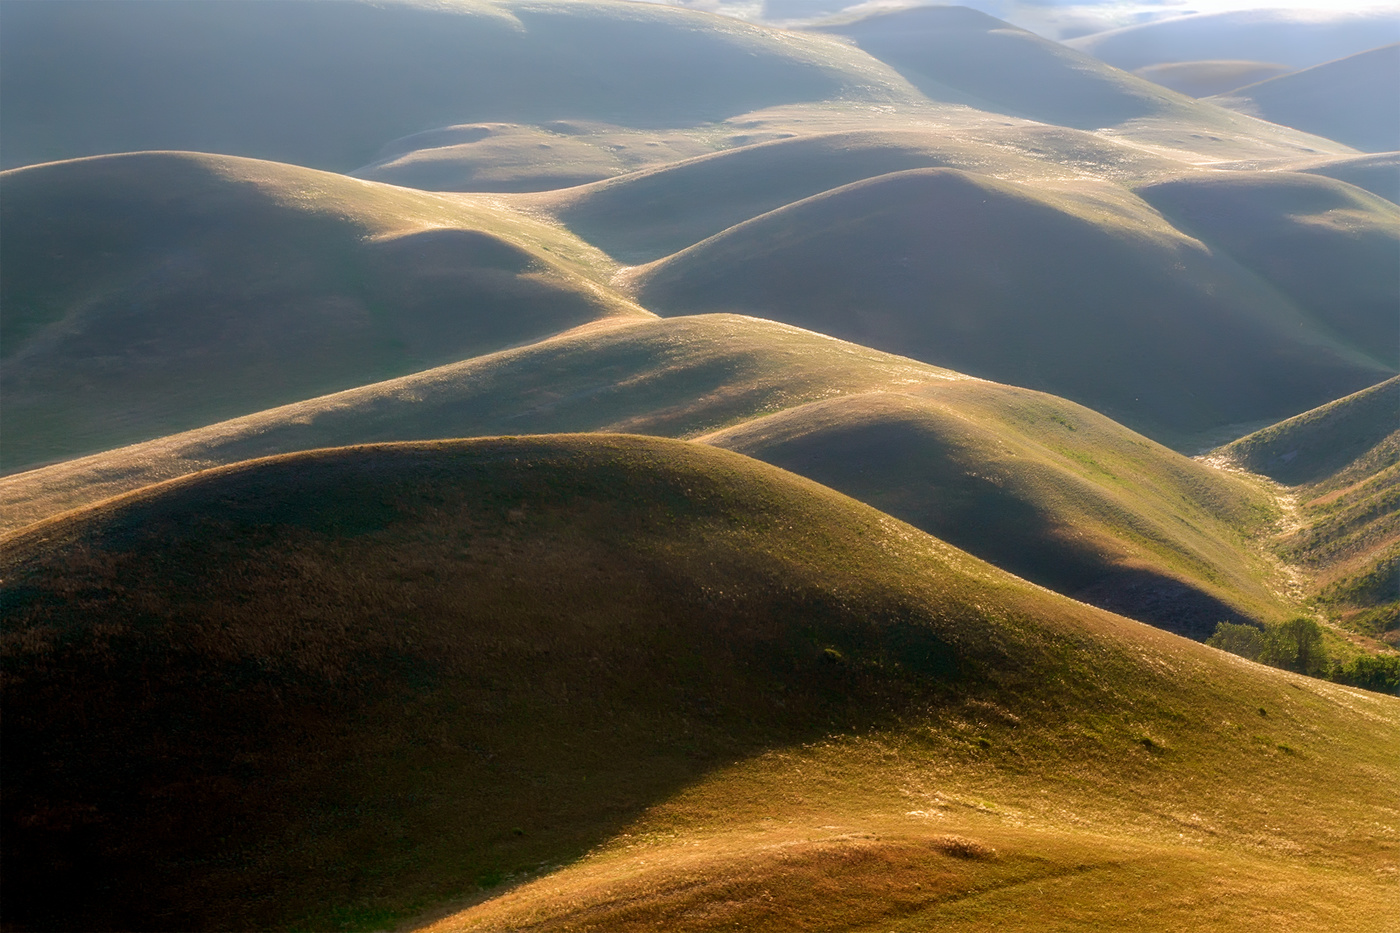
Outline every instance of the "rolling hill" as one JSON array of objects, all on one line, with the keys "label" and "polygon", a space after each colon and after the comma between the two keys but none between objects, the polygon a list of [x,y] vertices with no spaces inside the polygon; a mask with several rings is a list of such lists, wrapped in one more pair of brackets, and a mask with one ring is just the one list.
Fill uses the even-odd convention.
[{"label": "rolling hill", "polygon": [[1306,68],[1358,53],[1400,38],[1400,18],[1393,9],[1329,10],[1321,3],[1312,9],[1249,9],[1179,16],[1069,39],[1065,44],[1127,71],[1161,63],[1230,59],[1246,59],[1278,63],[1295,68]]},{"label": "rolling hill", "polygon": [[1395,203],[1400,203],[1400,152],[1385,153],[1330,159],[1297,167],[1295,171],[1317,174],[1336,179],[1363,189]]},{"label": "rolling hill", "polygon": [[[649,309],[665,315],[736,311],[768,317],[965,372],[1050,392],[1080,402],[1171,446],[1186,446],[1211,427],[1288,415],[1394,374],[1394,364],[1370,358],[1348,340],[1383,328],[1369,319],[1371,273],[1359,280],[1358,322],[1341,336],[1331,331],[1342,311],[1323,322],[1279,293],[1278,288],[1168,224],[1155,209],[1117,185],[1086,180],[1020,185],[957,170],[931,169],[892,173],[832,190],[756,217],[660,261],[628,271],[620,280]],[[1368,248],[1389,234],[1393,204],[1349,201],[1378,236],[1361,241]],[[1345,258],[1351,239],[1346,230],[1320,231],[1340,243],[1333,252]],[[1347,279],[1327,279],[1341,296],[1354,287]]]},{"label": "rolling hill", "polygon": [[1400,149],[1400,42],[1363,52],[1297,72],[1264,80],[1214,97],[1213,101],[1256,117],[1342,142],[1362,151],[1388,152]]},{"label": "rolling hill", "polygon": [[1273,591],[1276,574],[1255,557],[1255,539],[1272,525],[1273,499],[1258,489],[1189,460],[1065,400],[967,377],[771,322],[721,315],[586,327],[534,345],[450,365],[0,480],[0,505],[7,530],[160,481],[251,458],[332,446],[493,434],[620,430],[705,440],[774,463],[881,509],[1032,582],[1201,640],[1223,619],[1269,620],[1287,611]]},{"label": "rolling hill", "polygon": [[434,128],[485,121],[538,124],[559,120],[593,120],[636,127],[695,126],[765,106],[840,98],[867,103],[916,100],[917,94],[887,66],[828,37],[780,32],[731,19],[646,3],[453,0],[441,3],[288,1],[274,4],[125,2],[15,0],[0,10],[0,84],[5,88],[0,126],[4,167],[122,151],[169,149],[221,152],[344,172],[366,164],[389,141]]},{"label": "rolling hill", "polygon": [[1287,485],[1297,511],[1277,542],[1280,553],[1310,575],[1310,593],[1321,610],[1347,628],[1400,648],[1400,381],[1400,376],[1254,433],[1223,447],[1216,456]]},{"label": "rolling hill", "polygon": [[[1315,929],[1382,930],[1394,904],[1393,786],[1400,777],[1400,701],[1260,667],[1031,587],[872,509],[790,474],[702,444],[594,435],[349,448],[246,463],[148,489],[4,540],[5,920],[20,927],[177,929],[376,928],[468,898],[442,929],[810,929],[978,925],[992,911],[1001,929],[1043,929],[1045,911],[1069,909],[1085,925],[1250,930],[1263,919]],[[1162,897],[1205,884],[1199,897]]]},{"label": "rolling hill", "polygon": [[1293,71],[1289,66],[1265,62],[1233,60],[1169,62],[1134,69],[1133,74],[1193,98],[1203,98],[1229,91]]},{"label": "rolling hill", "polygon": [[565,232],[487,202],[426,194],[275,163],[190,153],[144,153],[55,163],[0,173],[0,221],[7,237],[0,295],[3,306],[4,470],[10,471],[154,437],[546,336],[589,320],[646,314],[596,281],[610,266],[602,256]]},{"label": "rolling hill", "polygon": [[1400,324],[1396,317],[1396,284],[1400,279],[1400,207],[1343,182],[1317,175],[1276,171],[1259,173],[1227,172],[1201,174],[1136,188],[1137,193],[1181,228],[1234,259],[1282,292],[1314,322],[1331,331],[1348,347],[1356,348],[1390,370],[1400,368]]}]

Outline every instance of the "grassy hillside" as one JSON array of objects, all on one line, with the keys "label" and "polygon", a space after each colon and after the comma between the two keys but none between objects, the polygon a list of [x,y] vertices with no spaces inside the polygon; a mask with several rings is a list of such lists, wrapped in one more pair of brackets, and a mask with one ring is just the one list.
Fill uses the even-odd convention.
[{"label": "grassy hillside", "polygon": [[[1017,902],[1015,893],[1034,883],[1086,926],[1148,915],[1144,929],[1249,929],[1265,916],[1314,929],[1381,930],[1395,903],[1393,786],[1400,777],[1400,702],[1262,668],[1027,586],[874,510],[778,470],[702,445],[597,435],[345,449],[249,463],[151,489],[5,540],[5,923],[28,928],[372,928],[451,898],[488,899],[448,927],[571,929],[823,929],[948,921],[1043,929],[1046,898]],[[1208,897],[1161,899],[1159,887],[1184,890],[1215,877]],[[501,881],[542,876],[510,891]]]},{"label": "grassy hillside", "polygon": [[1395,203],[1400,203],[1400,152],[1385,153],[1327,160],[1299,167],[1296,171],[1318,174],[1336,179],[1363,189]]},{"label": "grassy hillside", "polygon": [[1343,182],[1316,175],[1284,172],[1221,172],[1197,175],[1137,188],[1138,193],[1180,227],[1233,258],[1274,286],[1347,345],[1357,349],[1392,371],[1400,367],[1400,323],[1396,317],[1396,284],[1400,279],[1400,207]]},{"label": "grassy hillside", "polygon": [[1310,593],[1325,614],[1353,630],[1400,647],[1400,378],[1396,378],[1242,438],[1219,451],[1227,460],[1286,484],[1298,511],[1278,541],[1279,552],[1310,575]]},{"label": "grassy hillside", "polygon": [[542,126],[497,123],[456,125],[417,133],[385,145],[372,162],[349,173],[355,177],[424,190],[447,191],[536,191],[551,190],[603,179],[655,164],[662,164],[712,152],[720,143],[697,132],[662,129],[646,131],[590,121],[554,121]]},{"label": "grassy hillside", "polygon": [[[1393,366],[1367,358],[1251,272],[1170,226],[1155,210],[1117,185],[1090,181],[1019,185],[961,171],[932,169],[894,173],[826,192],[742,223],[663,260],[631,271],[627,283],[645,306],[663,315],[736,310],[784,321],[977,375],[1052,392],[1094,408],[1167,444],[1183,444],[1212,426],[1282,416],[1394,374]],[[1348,279],[1327,280],[1341,294],[1352,294]],[[1363,299],[1375,276],[1367,275],[1357,284]]]},{"label": "grassy hillside", "polygon": [[79,160],[15,170],[0,175],[0,221],[7,235],[0,296],[3,307],[4,470],[8,471],[145,439],[531,340],[598,318],[646,314],[596,282],[609,265],[596,251],[564,232],[484,201],[429,195],[276,163],[184,153],[147,153]]},{"label": "grassy hillside", "polygon": [[1107,66],[1082,53],[963,6],[922,6],[870,13],[853,20],[840,19],[815,28],[849,37],[862,49],[892,66],[932,100],[958,103],[1079,129],[1095,129],[1150,115],[1189,115],[1191,102],[1155,84]]},{"label": "grassy hillside", "polygon": [[1306,68],[1370,49],[1400,34],[1400,18],[1393,9],[1329,10],[1319,3],[1312,9],[1250,9],[1180,16],[1124,27],[1068,40],[1066,44],[1118,67],[1130,70],[1161,63],[1241,58],[1285,64],[1294,68]]},{"label": "grassy hillside", "polygon": [[622,431],[683,437],[699,435],[817,399],[966,378],[955,373],[782,324],[732,315],[710,315],[686,318],[615,320],[584,327],[541,342],[274,409],[117,450],[0,479],[0,528],[11,530],[50,515],[176,476],[252,458],[329,446],[498,434],[522,434],[564,431]]},{"label": "grassy hillside", "polygon": [[568,430],[618,430],[703,439],[782,466],[882,509],[1018,575],[1141,620],[1204,639],[1221,619],[1268,619],[1285,611],[1269,589],[1270,571],[1253,558],[1250,539],[1271,523],[1272,499],[1247,484],[1186,459],[1063,399],[978,380],[770,322],[718,314],[583,329],[533,345],[289,406],[0,480],[0,509],[10,530],[62,511],[170,478],[255,457],[347,444]]},{"label": "grassy hillside", "polygon": [[1400,44],[1392,44],[1290,74],[1242,87],[1213,99],[1218,103],[1260,118],[1336,140],[1366,152],[1389,152],[1400,148]]},{"label": "grassy hillside", "polygon": [[1222,619],[1270,618],[1288,611],[1268,585],[1271,573],[1255,555],[1254,538],[1272,523],[1273,503],[1262,490],[1161,447],[1084,408],[1041,393],[973,380],[814,402],[705,436],[700,439],[774,464],[850,495],[1034,583],[1177,633],[1204,640]]},{"label": "grassy hillside", "polygon": [[1209,60],[1161,63],[1134,69],[1133,74],[1193,98],[1209,97],[1293,71],[1289,66],[1266,62],[1242,60]]},{"label": "grassy hillside", "polygon": [[536,124],[557,120],[591,119],[632,126],[689,126],[776,104],[842,98],[876,103],[918,97],[897,75],[868,56],[823,36],[787,34],[721,17],[651,4],[533,0],[446,0],[440,3],[390,2],[167,3],[156,1],[53,3],[18,0],[0,10],[0,83],[5,87],[1,129],[4,167],[117,151],[176,149],[221,152],[344,171],[366,164],[383,144],[406,135],[453,124],[494,121]]}]

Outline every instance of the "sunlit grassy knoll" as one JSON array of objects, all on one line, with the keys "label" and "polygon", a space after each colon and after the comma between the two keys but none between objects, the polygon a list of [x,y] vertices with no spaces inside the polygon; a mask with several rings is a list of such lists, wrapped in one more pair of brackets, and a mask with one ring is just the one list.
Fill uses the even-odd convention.
[{"label": "sunlit grassy knoll", "polygon": [[1281,554],[1308,573],[1310,594],[1324,613],[1352,630],[1400,646],[1400,427],[1400,381],[1398,377],[1239,439],[1216,453],[1226,459],[1289,486],[1288,495],[1297,502],[1297,518],[1285,527],[1277,542]]},{"label": "sunlit grassy knoll", "polygon": [[1271,496],[1255,485],[1185,458],[1079,406],[1039,393],[973,379],[820,401],[745,422],[699,439],[769,462],[837,489],[1035,583],[1202,641],[1222,619],[1276,619],[1289,610],[1278,579],[1255,552],[1277,515]]},{"label": "sunlit grassy knoll", "polygon": [[[665,315],[737,310],[783,321],[973,374],[1042,389],[1086,405],[1167,444],[1188,446],[1192,436],[1219,425],[1287,414],[1393,375],[1394,369],[1367,357],[1254,273],[1169,225],[1155,209],[1118,185],[1094,180],[1020,185],[948,168],[893,173],[839,188],[758,216],[658,262],[628,270],[621,280],[649,309]],[[1371,329],[1369,296],[1374,274],[1358,280],[1358,315]],[[1329,279],[1341,296],[1352,294],[1348,278]]]},{"label": "sunlit grassy knoll", "polygon": [[483,198],[427,194],[276,163],[189,153],[139,153],[41,165],[0,174],[6,255],[2,278],[5,432],[3,467],[8,471],[152,437],[532,340],[597,318],[649,315],[600,283],[612,267],[604,256],[558,227],[539,222]]},{"label": "sunlit grassy knoll", "polygon": [[[570,436],[364,447],[256,461],[157,486],[4,540],[5,922],[22,928],[374,928],[457,899],[506,894],[457,919],[457,925],[559,929],[856,929],[946,919],[973,930],[1050,920],[1072,930],[1143,914],[1150,929],[1246,926],[1272,915],[1320,929],[1363,930],[1395,904],[1396,784],[1400,779],[1400,701],[1273,671],[1034,588],[877,511],[774,468],[702,445],[631,437]],[[1187,881],[1232,895],[1226,912],[1215,898],[1169,889]],[[1348,892],[1345,917],[1319,890]]]},{"label": "sunlit grassy knoll", "polygon": [[342,172],[366,165],[389,140],[447,125],[485,121],[537,124],[560,120],[590,120],[634,127],[690,127],[777,104],[843,99],[868,105],[921,99],[890,67],[831,37],[778,31],[728,18],[668,6],[589,0],[450,0],[440,3],[380,2],[242,4],[74,2],[58,7],[43,3],[8,3],[0,13],[0,77],[6,88],[6,108],[0,117],[6,167],[111,152],[162,149],[211,151],[271,159]]},{"label": "sunlit grassy knoll", "polygon": [[[1366,152],[1389,152],[1400,148],[1400,43],[1392,43],[1296,72],[1266,79],[1213,98],[1220,104],[1262,119],[1326,137]],[[1394,31],[1376,35],[1377,42],[1396,36]]]}]

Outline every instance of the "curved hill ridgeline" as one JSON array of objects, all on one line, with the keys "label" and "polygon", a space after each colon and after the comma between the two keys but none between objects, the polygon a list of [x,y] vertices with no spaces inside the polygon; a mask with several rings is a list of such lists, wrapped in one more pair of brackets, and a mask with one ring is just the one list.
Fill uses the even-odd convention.
[{"label": "curved hill ridgeline", "polygon": [[0,282],[6,423],[3,468],[8,471],[145,439],[539,338],[599,318],[648,315],[597,282],[611,265],[596,251],[564,232],[487,202],[410,191],[278,163],[187,153],[139,153],[41,165],[0,174],[6,259]]},{"label": "curved hill ridgeline", "polygon": [[1224,619],[1266,618],[1286,612],[1268,586],[1269,570],[1252,556],[1252,540],[1267,526],[1274,510],[1269,496],[1253,485],[1169,451],[1086,409],[1040,393],[973,379],[809,403],[698,438],[793,471],[863,501],[1023,578],[1090,603],[1201,641]]},{"label": "curved hill ridgeline", "polygon": [[0,479],[0,530],[12,530],[53,514],[196,471],[254,458],[331,446],[486,435],[610,430],[688,438],[833,395],[906,388],[966,376],[786,325],[733,315],[610,321],[584,327],[532,345],[463,361]]},{"label": "curved hill ridgeline", "polygon": [[1287,73],[1295,69],[1275,63],[1243,60],[1208,60],[1161,63],[1133,69],[1134,74],[1170,89],[1194,98],[1205,98]]},{"label": "curved hill ridgeline", "polygon": [[568,227],[621,262],[642,263],[657,260],[764,213],[841,186],[888,173],[919,168],[950,167],[1012,180],[1063,179],[1067,161],[1078,173],[1113,178],[1154,179],[1181,171],[1181,164],[1102,137],[1070,129],[1026,124],[1009,124],[990,115],[964,116],[916,129],[892,128],[809,133],[718,152],[529,200],[558,217]]},{"label": "curved hill ridgeline", "polygon": [[[28,927],[214,929],[375,926],[463,895],[479,900],[510,875],[559,872],[558,897],[535,894],[529,924],[598,923],[620,929],[665,925],[677,894],[734,858],[755,867],[833,832],[895,843],[851,864],[839,899],[812,893],[804,871],[725,899],[749,929],[772,925],[760,911],[777,896],[826,929],[884,918],[891,877],[909,873],[906,917],[959,918],[967,890],[1053,878],[1112,922],[1143,905],[1122,903],[1124,858],[1172,884],[1202,872],[1245,878],[1285,871],[1288,887],[1229,885],[1233,915],[1252,923],[1262,911],[1340,930],[1312,887],[1345,884],[1355,917],[1380,916],[1393,893],[1375,869],[1386,853],[1400,711],[1397,702],[1259,667],[1028,586],[866,506],[766,465],[703,445],[617,436],[499,439],[345,449],[251,462],[153,488],[6,538],[4,644],[6,922]],[[1155,914],[1180,927],[1217,915],[1216,902],[1155,901]],[[509,897],[452,922],[520,927]],[[601,909],[632,913],[599,917],[599,888],[642,877],[646,887]],[[634,844],[661,848],[643,875],[608,856]],[[1272,822],[1267,811],[1301,793],[1310,803],[1291,820]],[[710,929],[704,915],[670,917],[678,929]],[[689,871],[668,857],[668,843],[690,851]],[[573,886],[580,870],[594,881],[592,896]]]},{"label": "curved hill ridgeline", "polygon": [[441,126],[485,120],[527,123],[587,119],[637,126],[690,126],[777,104],[843,98],[872,101],[911,100],[919,96],[893,71],[863,53],[826,37],[786,33],[726,18],[664,6],[591,0],[584,2],[460,0],[438,3],[388,2],[169,3],[141,0],[112,4],[100,2],[8,2],[0,14],[0,78],[7,90],[3,129],[5,167],[118,151],[173,149],[225,152],[345,172],[366,163],[388,141]]},{"label": "curved hill ridgeline", "polygon": [[1211,98],[1214,102],[1266,120],[1328,138],[1367,152],[1389,152],[1400,148],[1400,42],[1289,74],[1267,79]]},{"label": "curved hill ridgeline", "polygon": [[1394,203],[1400,203],[1400,151],[1328,160],[1297,166],[1294,171],[1330,177],[1370,192]]},{"label": "curved hill ridgeline", "polygon": [[1186,115],[1194,106],[1188,99],[1142,78],[1112,68],[1082,53],[972,9],[954,6],[923,6],[905,9],[874,12],[851,21],[839,21],[812,27],[847,37],[875,57],[893,66],[930,99],[962,104],[1080,129],[1095,129],[1153,115]]},{"label": "curved hill ridgeline", "polygon": [[892,173],[830,191],[747,221],[658,262],[627,271],[627,284],[647,307],[663,315],[742,310],[988,378],[1012,382],[1071,398],[1168,444],[1186,443],[1209,427],[1276,416],[1345,393],[1394,373],[1339,339],[1259,277],[1172,227],[1145,202],[1114,184],[1089,181],[1020,185],[960,171],[933,169]]},{"label": "curved hill ridgeline", "polygon": [[1215,172],[1138,187],[1136,192],[1181,228],[1227,254],[1277,288],[1345,344],[1365,354],[1392,372],[1400,366],[1400,323],[1396,317],[1396,282],[1400,280],[1400,209],[1394,203],[1337,180],[1316,175],[1288,172]]},{"label": "curved hill ridgeline", "polygon": [[1392,9],[1352,10],[1326,10],[1318,3],[1314,9],[1259,9],[1185,15],[1124,27],[1071,39],[1064,43],[1117,67],[1130,70],[1161,63],[1243,58],[1278,63],[1302,69],[1361,52],[1400,37],[1400,16]]}]

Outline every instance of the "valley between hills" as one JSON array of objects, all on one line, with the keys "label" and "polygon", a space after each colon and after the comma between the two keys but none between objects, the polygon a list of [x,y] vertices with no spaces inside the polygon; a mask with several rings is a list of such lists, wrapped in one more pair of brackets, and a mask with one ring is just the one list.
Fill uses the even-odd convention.
[{"label": "valley between hills", "polygon": [[673,5],[586,0],[218,3],[12,0],[0,7],[0,869],[3,930],[878,931],[1300,930],[1393,933],[1400,910],[1400,203],[1400,16],[1368,14],[1300,25],[1283,12],[1172,18],[1059,41],[968,7],[848,8],[771,3],[747,19]]}]

